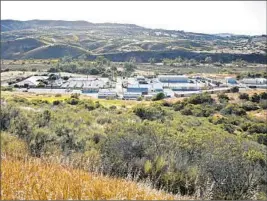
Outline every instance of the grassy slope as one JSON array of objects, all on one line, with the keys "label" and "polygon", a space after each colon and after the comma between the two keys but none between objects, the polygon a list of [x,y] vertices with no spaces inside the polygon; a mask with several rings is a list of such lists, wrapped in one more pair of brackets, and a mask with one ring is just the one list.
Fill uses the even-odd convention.
[{"label": "grassy slope", "polygon": [[49,46],[45,46],[38,48],[35,49],[25,53],[22,57],[22,59],[27,59],[31,58],[38,59],[59,58],[63,57],[67,55],[76,56],[89,53],[89,52],[81,48],[76,47],[68,45],[47,45]]},{"label": "grassy slope", "polygon": [[64,200],[68,199],[81,200],[104,200],[108,199],[115,200],[129,199],[140,200],[150,200],[154,199],[158,200],[191,199],[188,197],[180,197],[165,193],[165,192],[155,190],[146,185],[123,179],[110,178],[105,176],[89,173],[78,169],[74,169],[50,162],[44,162],[43,160],[29,157],[30,158],[25,157],[27,154],[27,149],[23,142],[12,136],[6,133],[1,136],[2,153],[1,176],[1,200],[46,200],[50,199],[55,200]]}]

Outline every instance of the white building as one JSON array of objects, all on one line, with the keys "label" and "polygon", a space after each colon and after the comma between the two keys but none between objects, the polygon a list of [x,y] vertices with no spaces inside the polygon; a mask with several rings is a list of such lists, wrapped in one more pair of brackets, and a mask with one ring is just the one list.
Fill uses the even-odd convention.
[{"label": "white building", "polygon": [[140,92],[134,92],[136,93],[132,92],[125,92],[123,95],[123,99],[126,100],[131,100],[136,99],[142,96],[142,93]]},{"label": "white building", "polygon": [[240,82],[244,84],[257,85],[262,85],[267,84],[267,79],[265,78],[245,78]]},{"label": "white building", "polygon": [[21,87],[27,87],[25,86],[32,87],[37,87],[40,82],[40,80],[47,80],[48,78],[48,76],[32,76],[24,80],[17,83],[15,84]]},{"label": "white building", "polygon": [[101,99],[113,99],[117,98],[117,93],[115,91],[107,90],[102,90],[98,92],[98,98]]},{"label": "white building", "polygon": [[168,82],[166,83],[188,83],[189,81],[187,76],[183,75],[159,75],[158,78],[159,81],[164,83]]}]

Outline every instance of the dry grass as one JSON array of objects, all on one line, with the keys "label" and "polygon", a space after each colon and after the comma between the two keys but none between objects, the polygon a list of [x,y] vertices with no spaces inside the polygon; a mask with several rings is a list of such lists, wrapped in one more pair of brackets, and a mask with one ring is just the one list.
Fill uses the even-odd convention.
[{"label": "dry grass", "polygon": [[138,183],[124,179],[113,178],[94,173],[89,173],[81,169],[76,169],[66,165],[60,165],[59,161],[46,158],[41,159],[28,156],[28,150],[25,142],[5,132],[1,134],[1,200],[71,200],[69,199],[78,200],[120,200],[124,199],[141,200],[176,200],[180,199],[189,201],[190,197],[180,197],[150,188],[149,185]]},{"label": "dry grass", "polygon": [[266,109],[265,110],[261,110],[251,111],[247,113],[252,117],[265,122],[267,123],[267,111]]},{"label": "dry grass", "polygon": [[39,159],[19,160],[12,157],[2,158],[1,169],[1,200],[46,200],[50,199],[55,200],[64,200],[68,199],[81,200],[104,200],[108,199],[113,200],[120,200],[124,199],[131,200],[165,200],[190,199],[187,197],[179,197],[159,191],[151,189],[151,188],[145,185],[121,179],[111,178],[105,176],[90,174],[84,171],[76,169],[73,169],[50,163],[45,163]]}]

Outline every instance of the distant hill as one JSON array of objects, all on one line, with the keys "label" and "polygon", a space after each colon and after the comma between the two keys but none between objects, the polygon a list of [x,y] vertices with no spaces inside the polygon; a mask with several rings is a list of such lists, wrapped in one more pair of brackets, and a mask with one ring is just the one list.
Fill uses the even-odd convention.
[{"label": "distant hill", "polygon": [[90,53],[92,57],[99,55],[107,55],[112,60],[119,60],[127,61],[128,56],[124,57],[120,55],[136,55],[138,61],[147,61],[147,55],[154,57],[158,61],[164,57],[169,58],[181,56],[190,59],[192,55],[197,55],[192,58],[199,60],[204,55],[215,55],[216,60],[231,62],[233,60],[240,58],[245,58],[250,62],[258,62],[265,63],[266,61],[262,58],[266,53],[267,46],[266,43],[267,35],[255,36],[248,36],[234,35],[230,33],[214,34],[208,34],[188,32],[177,30],[151,29],[131,24],[107,23],[92,23],[85,21],[42,20],[31,20],[27,21],[9,20],[1,20],[1,56],[3,59],[52,58],[58,58],[66,56],[70,56],[75,57],[85,53]]},{"label": "distant hill", "polygon": [[81,48],[75,47],[68,45],[49,45],[47,46],[43,46],[30,51],[25,53],[21,56],[21,59],[43,59],[60,58],[70,55],[70,56],[75,57],[83,54],[87,54],[90,52]]},{"label": "distant hill", "polygon": [[1,42],[1,58],[10,58],[10,59],[14,58],[18,58],[24,53],[41,47],[45,45],[45,43],[33,38],[22,38],[24,39],[20,39],[9,41]]},{"label": "distant hill", "polygon": [[27,21],[9,20],[1,20],[1,32],[8,31],[26,29],[31,29],[38,28],[43,27],[41,28],[50,27],[84,27],[92,25],[93,24],[85,21],[71,21],[53,20],[31,20]]}]

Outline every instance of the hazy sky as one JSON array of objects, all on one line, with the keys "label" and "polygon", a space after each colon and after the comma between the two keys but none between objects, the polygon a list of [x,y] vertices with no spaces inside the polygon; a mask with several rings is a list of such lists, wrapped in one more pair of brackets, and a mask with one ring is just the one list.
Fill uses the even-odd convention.
[{"label": "hazy sky", "polygon": [[178,30],[207,33],[229,33],[254,35],[259,34],[266,34],[266,1],[205,1],[201,2],[185,1],[131,1],[101,1],[97,2],[83,1],[61,2],[63,1],[44,1],[38,2],[30,1],[26,2],[5,1],[1,1],[1,19],[14,19],[19,20],[42,19],[67,20],[83,20],[96,23],[101,22],[131,23],[150,28],[158,28]]}]

